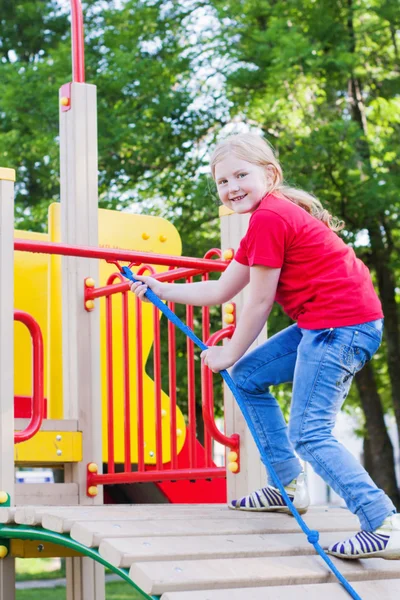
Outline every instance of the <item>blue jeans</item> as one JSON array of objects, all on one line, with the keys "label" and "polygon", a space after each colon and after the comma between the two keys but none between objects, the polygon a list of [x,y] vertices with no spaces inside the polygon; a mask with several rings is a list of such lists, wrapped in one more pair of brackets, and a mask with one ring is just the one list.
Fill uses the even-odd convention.
[{"label": "blue jeans", "polygon": [[[259,439],[282,484],[286,485],[299,475],[302,468],[297,456],[310,463],[313,468],[345,501],[350,511],[358,516],[363,530],[371,531],[380,526],[385,518],[397,510],[382,490],[378,488],[363,467],[355,458],[332,434],[337,414],[340,410],[349,391],[353,377],[375,353],[381,344],[383,320],[379,320],[354,326],[314,330],[301,329],[295,324],[271,337],[266,343],[245,355],[233,368],[232,377],[241,391]],[[277,400],[269,391],[269,386],[293,381],[290,421],[287,425]]]}]

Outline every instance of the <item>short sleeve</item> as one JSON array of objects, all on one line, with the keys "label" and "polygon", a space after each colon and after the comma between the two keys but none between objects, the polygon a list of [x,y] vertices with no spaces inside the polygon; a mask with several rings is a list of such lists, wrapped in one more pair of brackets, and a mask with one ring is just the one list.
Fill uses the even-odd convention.
[{"label": "short sleeve", "polygon": [[251,217],[248,230],[241,243],[238,253],[240,258],[239,250],[246,251],[247,265],[262,265],[274,268],[282,268],[284,261],[285,253],[289,243],[290,232],[288,223],[278,214],[273,211],[267,210],[257,210]]},{"label": "short sleeve", "polygon": [[249,261],[248,261],[246,245],[246,241],[247,233],[246,235],[241,241],[238,249],[235,254],[234,259],[241,264],[247,266],[249,266]]}]

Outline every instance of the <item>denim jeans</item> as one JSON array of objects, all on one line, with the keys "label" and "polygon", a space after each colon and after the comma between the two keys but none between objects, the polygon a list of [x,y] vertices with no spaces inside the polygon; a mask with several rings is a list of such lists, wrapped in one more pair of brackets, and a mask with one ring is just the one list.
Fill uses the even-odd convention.
[{"label": "denim jeans", "polygon": [[[345,501],[349,510],[358,516],[363,530],[371,531],[380,526],[385,518],[397,510],[382,490],[378,488],[360,463],[332,434],[337,414],[340,410],[349,391],[353,377],[375,353],[381,344],[383,320],[379,320],[354,326],[314,330],[303,329],[294,324],[270,338],[266,343],[245,355],[233,368],[232,377],[241,391],[260,442],[283,485],[287,485],[303,470],[295,452],[302,459],[310,463],[313,468]],[[287,425],[277,400],[269,391],[270,386],[293,381],[292,399],[289,424]]]}]

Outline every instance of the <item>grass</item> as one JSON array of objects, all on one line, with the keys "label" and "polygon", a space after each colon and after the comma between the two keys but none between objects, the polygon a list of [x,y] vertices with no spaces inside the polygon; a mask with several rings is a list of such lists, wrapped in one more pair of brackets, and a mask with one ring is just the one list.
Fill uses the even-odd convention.
[{"label": "grass", "polygon": [[[16,581],[43,580],[62,578],[66,577],[65,568],[65,561],[61,560],[61,568],[59,568],[59,562],[53,559],[16,559]],[[66,587],[56,587],[47,589],[38,589],[16,590],[16,600],[66,600]],[[133,588],[128,583],[122,582],[111,582],[106,584],[106,600],[143,600],[143,597]]]},{"label": "grass", "polygon": [[[66,589],[61,587],[55,587],[57,588],[45,589],[17,590],[16,595],[16,600],[66,600]],[[115,582],[106,584],[106,600],[143,600],[143,596],[139,595],[129,584],[122,582],[121,583]]]},{"label": "grass", "polygon": [[66,576],[65,569],[65,561],[61,560],[61,568],[59,568],[59,559],[41,559],[37,558],[33,559],[22,559],[16,558],[16,581],[43,580],[62,578]]}]

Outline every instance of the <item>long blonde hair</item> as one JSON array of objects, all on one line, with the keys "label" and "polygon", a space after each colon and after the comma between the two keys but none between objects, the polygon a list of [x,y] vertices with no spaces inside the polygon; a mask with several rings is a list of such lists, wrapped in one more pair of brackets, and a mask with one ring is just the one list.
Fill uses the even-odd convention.
[{"label": "long blonde hair", "polygon": [[259,135],[250,133],[232,135],[219,142],[212,153],[210,164],[213,178],[215,181],[215,170],[217,163],[226,158],[227,155],[232,154],[241,159],[264,168],[271,167],[274,173],[273,181],[268,193],[278,192],[286,198],[299,206],[328,226],[332,230],[337,232],[344,228],[344,222],[333,216],[325,209],[317,198],[308,192],[285,185],[281,165],[276,157],[272,148],[266,140]]}]

